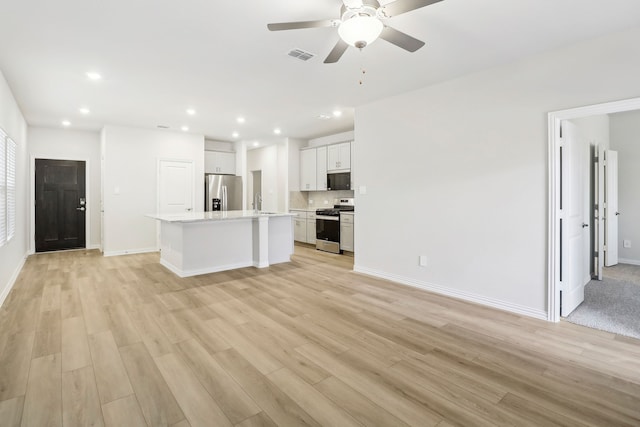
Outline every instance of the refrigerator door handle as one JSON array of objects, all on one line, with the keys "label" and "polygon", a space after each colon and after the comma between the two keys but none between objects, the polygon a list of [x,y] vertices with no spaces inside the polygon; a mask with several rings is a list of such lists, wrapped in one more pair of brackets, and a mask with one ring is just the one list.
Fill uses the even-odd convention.
[{"label": "refrigerator door handle", "polygon": [[227,211],[228,210],[227,199],[227,186],[222,186],[222,209],[223,211]]}]

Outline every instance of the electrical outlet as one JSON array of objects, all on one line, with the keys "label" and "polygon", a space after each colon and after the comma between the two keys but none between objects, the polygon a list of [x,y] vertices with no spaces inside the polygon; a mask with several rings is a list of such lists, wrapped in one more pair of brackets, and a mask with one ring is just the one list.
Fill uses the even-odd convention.
[{"label": "electrical outlet", "polygon": [[629,240],[623,240],[623,247],[626,248],[631,248],[631,241]]},{"label": "electrical outlet", "polygon": [[313,200],[310,200],[308,201],[309,205],[313,205]]},{"label": "electrical outlet", "polygon": [[427,257],[426,255],[423,255],[419,256],[419,266],[424,267],[428,266],[427,265]]},{"label": "electrical outlet", "polygon": [[328,204],[328,200],[324,200],[324,204],[327,205]]}]

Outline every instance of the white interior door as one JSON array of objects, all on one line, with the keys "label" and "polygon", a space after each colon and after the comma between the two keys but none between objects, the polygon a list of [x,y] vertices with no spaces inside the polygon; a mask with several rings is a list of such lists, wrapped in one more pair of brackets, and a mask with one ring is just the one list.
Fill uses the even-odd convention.
[{"label": "white interior door", "polygon": [[[193,211],[194,201],[194,186],[193,163],[189,161],[169,160],[160,160],[158,170],[158,213],[183,213]],[[156,235],[157,233],[157,248],[160,249],[160,225],[158,220]]]},{"label": "white interior door", "polygon": [[563,227],[562,236],[562,303],[561,316],[568,316],[584,299],[584,286],[590,281],[590,245],[589,224],[590,220],[589,193],[589,143],[580,134],[575,125],[565,120],[562,126],[563,131],[562,182]]},{"label": "white interior door", "polygon": [[618,152],[606,149],[605,156],[606,161],[605,166],[605,237],[604,241],[606,246],[604,261],[605,266],[612,266],[618,264],[618,218],[619,214],[618,209]]},{"label": "white interior door", "polygon": [[181,161],[161,160],[159,169],[158,208],[159,213],[181,213],[193,211],[194,198],[193,191],[194,186],[193,177],[193,166],[192,162],[186,161]]}]

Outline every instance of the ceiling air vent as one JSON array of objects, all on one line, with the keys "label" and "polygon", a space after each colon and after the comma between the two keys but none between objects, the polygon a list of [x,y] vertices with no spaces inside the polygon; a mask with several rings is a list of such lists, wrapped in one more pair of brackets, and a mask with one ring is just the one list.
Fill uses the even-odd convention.
[{"label": "ceiling air vent", "polygon": [[170,127],[166,125],[157,125],[158,128],[163,129],[169,129]]},{"label": "ceiling air vent", "polygon": [[288,51],[288,55],[294,58],[296,58],[303,61],[306,61],[314,57],[316,55],[309,52],[299,49],[294,49],[289,52]]}]

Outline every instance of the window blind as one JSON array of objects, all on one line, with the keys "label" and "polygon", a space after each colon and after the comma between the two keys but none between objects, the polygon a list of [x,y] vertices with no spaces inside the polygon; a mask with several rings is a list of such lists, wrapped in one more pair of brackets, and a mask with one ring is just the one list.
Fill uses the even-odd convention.
[{"label": "window blind", "polygon": [[7,194],[6,198],[7,202],[6,204],[7,208],[6,217],[7,215],[7,241],[11,240],[15,233],[16,225],[16,146],[15,142],[7,138],[6,141],[7,148],[6,163],[6,176]]},{"label": "window blind", "polygon": [[4,245],[7,241],[7,170],[6,166],[7,152],[7,141],[6,134],[0,130],[0,247]]}]

